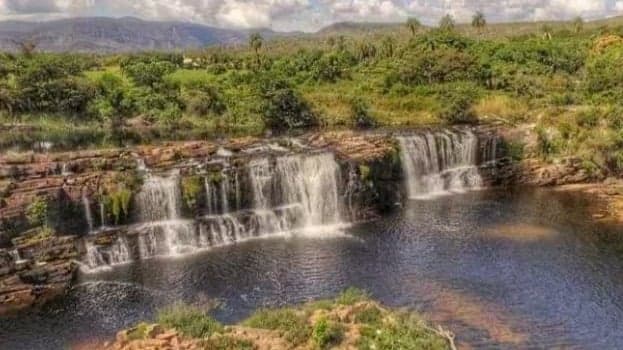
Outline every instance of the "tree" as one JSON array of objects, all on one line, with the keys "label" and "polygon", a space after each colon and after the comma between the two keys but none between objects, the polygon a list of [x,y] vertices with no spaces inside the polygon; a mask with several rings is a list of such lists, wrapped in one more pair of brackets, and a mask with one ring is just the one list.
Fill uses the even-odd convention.
[{"label": "tree", "polygon": [[416,35],[418,30],[421,26],[421,24],[419,20],[417,18],[411,17],[412,18],[408,18],[406,24],[407,27],[411,32],[414,37]]},{"label": "tree", "polygon": [[448,14],[442,18],[441,19],[439,23],[439,29],[443,31],[453,31],[455,27],[455,21],[452,15]]},{"label": "tree", "polygon": [[259,51],[262,48],[263,44],[263,38],[260,33],[255,33],[251,34],[249,38],[249,45],[252,50],[254,50],[256,56],[256,60],[259,67],[260,63],[261,65]]},{"label": "tree", "polygon": [[573,21],[573,27],[576,34],[578,34],[582,32],[584,27],[584,21],[582,17],[581,16],[577,16]]},{"label": "tree", "polygon": [[487,23],[486,20],[484,13],[480,11],[477,11],[472,18],[472,26],[477,29],[480,34],[485,27]]},{"label": "tree", "polygon": [[266,92],[266,102],[263,109],[265,122],[271,128],[277,130],[282,130],[311,127],[317,125],[318,121],[315,115],[305,101],[295,91],[288,87],[286,87]]}]

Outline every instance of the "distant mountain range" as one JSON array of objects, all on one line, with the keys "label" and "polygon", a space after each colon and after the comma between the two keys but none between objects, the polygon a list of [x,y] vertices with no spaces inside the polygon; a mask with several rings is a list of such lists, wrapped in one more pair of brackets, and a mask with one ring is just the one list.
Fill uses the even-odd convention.
[{"label": "distant mountain range", "polygon": [[195,48],[221,44],[233,44],[246,43],[251,32],[259,32],[266,38],[271,38],[277,36],[292,36],[300,33],[278,33],[268,29],[243,30],[225,29],[189,23],[147,21],[131,17],[117,18],[93,17],[89,18],[75,18],[43,22],[0,21],[0,50],[9,51],[17,50],[20,42],[30,41],[36,44],[38,50],[47,51],[102,52],[101,53],[155,50],[169,50]]},{"label": "distant mountain range", "polygon": [[[409,34],[408,30],[400,23],[341,22],[330,25],[313,34],[307,34],[300,32],[277,32],[270,29],[254,29],[242,30],[217,28],[193,23],[148,21],[130,17],[116,18],[98,17],[74,18],[44,22],[0,21],[0,51],[17,51],[21,42],[34,42],[38,51],[49,51],[60,52],[64,51],[108,53],[136,51],[166,51],[204,47],[214,45],[225,45],[246,44],[250,33],[259,32],[267,39],[282,37],[324,37],[338,35],[367,36],[372,34],[381,35],[394,34],[399,31]],[[543,25],[547,24],[556,29],[565,28],[570,22],[534,22],[490,23],[484,33],[477,32],[468,24],[458,24],[457,29],[463,34],[481,37],[500,37],[540,33]],[[623,17],[614,17],[586,22],[585,28],[616,27],[623,26]]]}]

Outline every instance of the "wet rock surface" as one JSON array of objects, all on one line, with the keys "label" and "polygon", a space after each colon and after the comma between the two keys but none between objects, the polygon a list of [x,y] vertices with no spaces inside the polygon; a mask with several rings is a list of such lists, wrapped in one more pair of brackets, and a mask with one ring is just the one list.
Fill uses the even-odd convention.
[{"label": "wet rock surface", "polygon": [[6,313],[41,304],[63,293],[69,287],[77,267],[73,260],[79,256],[75,237],[71,236],[61,237],[32,238],[28,240],[23,237],[15,242],[15,250],[0,249],[0,314]]}]

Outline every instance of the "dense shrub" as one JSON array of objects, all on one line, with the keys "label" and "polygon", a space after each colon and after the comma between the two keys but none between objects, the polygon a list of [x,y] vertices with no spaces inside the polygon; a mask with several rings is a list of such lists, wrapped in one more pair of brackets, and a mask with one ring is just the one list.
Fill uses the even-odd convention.
[{"label": "dense shrub", "polygon": [[222,331],[222,325],[210,317],[204,312],[197,308],[184,304],[178,303],[158,311],[156,320],[160,324],[167,327],[174,328],[186,336],[196,338],[206,338],[214,333]]},{"label": "dense shrub", "polygon": [[353,123],[356,127],[364,129],[376,127],[377,123],[375,117],[371,114],[370,109],[367,103],[363,99],[359,98],[356,98],[351,101],[351,119]]},{"label": "dense shrub", "polygon": [[623,95],[623,44],[619,44],[608,47],[602,51],[592,54],[587,61],[586,86],[588,92],[592,94],[597,93],[605,97],[612,99],[620,99]]},{"label": "dense shrub", "polygon": [[452,48],[444,48],[435,50],[414,54],[407,57],[397,73],[398,80],[406,84],[416,85],[440,83],[471,79],[476,76],[477,68],[476,60],[468,53]]},{"label": "dense shrub", "polygon": [[273,129],[291,129],[312,127],[318,124],[317,118],[308,105],[295,91],[289,88],[283,88],[267,92],[265,107],[263,108],[264,118],[267,126]]},{"label": "dense shrub", "polygon": [[443,104],[439,113],[439,118],[444,121],[451,124],[476,122],[476,117],[472,109],[473,104],[478,96],[478,88],[471,84],[452,84],[450,85],[442,86],[438,93]]},{"label": "dense shrub", "polygon": [[183,89],[182,98],[185,105],[185,110],[190,113],[197,115],[205,115],[209,114],[222,115],[226,110],[226,106],[217,88],[210,84],[203,82],[187,84]]},{"label": "dense shrub", "polygon": [[322,349],[326,349],[336,344],[340,343],[343,337],[344,330],[340,325],[330,321],[325,318],[321,318],[314,324],[312,332],[312,339],[318,348]]}]

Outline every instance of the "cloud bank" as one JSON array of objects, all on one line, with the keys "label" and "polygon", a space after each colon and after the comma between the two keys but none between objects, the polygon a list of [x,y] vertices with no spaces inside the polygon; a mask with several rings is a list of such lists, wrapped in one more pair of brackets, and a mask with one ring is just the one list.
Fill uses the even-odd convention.
[{"label": "cloud bank", "polygon": [[351,21],[399,22],[410,16],[418,17],[423,23],[434,24],[445,14],[451,14],[460,21],[467,21],[476,10],[482,10],[490,22],[503,21],[560,20],[567,19],[580,15],[587,19],[611,16],[623,13],[623,0],[355,0],[132,0],[0,0],[0,19],[31,19],[39,20],[78,16],[134,16],[146,19],[186,21],[231,28],[247,28],[268,27],[278,30],[297,30],[312,31],[334,22]]}]

